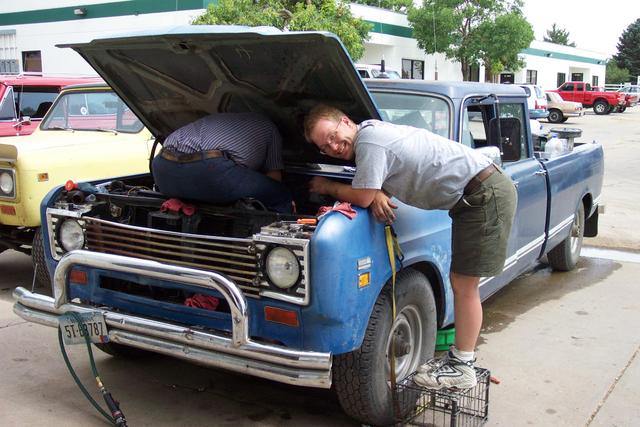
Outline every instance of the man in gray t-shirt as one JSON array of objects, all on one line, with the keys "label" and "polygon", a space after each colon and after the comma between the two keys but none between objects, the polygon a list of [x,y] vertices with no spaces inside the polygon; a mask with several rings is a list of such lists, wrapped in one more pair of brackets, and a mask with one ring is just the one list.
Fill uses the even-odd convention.
[{"label": "man in gray t-shirt", "polygon": [[518,199],[515,188],[509,177],[486,157],[467,147],[423,129],[371,120],[356,124],[341,111],[327,105],[318,105],[306,116],[304,127],[306,139],[314,144],[324,154],[345,160],[356,160],[356,173],[351,186],[316,176],[310,181],[310,191],[331,196],[340,201],[346,201],[371,210],[379,221],[391,223],[395,220],[393,197],[409,205],[424,209],[447,209],[452,220],[452,257],[450,279],[453,290],[456,332],[454,345],[443,359],[425,364],[414,377],[415,383],[430,388],[472,388],[477,382],[474,367],[474,350],[482,322],[482,310],[478,287],[480,277],[494,276],[502,272],[506,257],[507,243]]}]

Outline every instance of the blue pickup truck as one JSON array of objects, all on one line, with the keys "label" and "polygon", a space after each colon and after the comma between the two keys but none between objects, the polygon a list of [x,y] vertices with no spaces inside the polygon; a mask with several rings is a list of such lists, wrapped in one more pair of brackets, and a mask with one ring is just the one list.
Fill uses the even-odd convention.
[{"label": "blue pickup truck", "polygon": [[14,311],[24,319],[57,328],[66,310],[87,313],[92,332],[101,330],[99,348],[116,356],[140,349],[290,384],[335,389],[346,413],[365,424],[393,423],[388,354],[394,354],[397,379],[403,379],[434,353],[437,330],[453,324],[453,298],[449,280],[451,224],[446,211],[425,211],[399,203],[395,229],[404,257],[397,261],[396,316],[392,319],[391,270],[383,227],[367,210],[356,207],[354,219],[333,210],[316,220],[318,209],[336,201],[307,192],[307,180],[319,175],[349,183],[354,174],[354,165],[324,157],[303,139],[302,121],[305,113],[318,102],[331,102],[357,121],[372,118],[421,127],[484,152],[509,173],[518,189],[517,213],[502,274],[481,279],[481,293],[484,300],[544,258],[556,269],[569,271],[577,264],[583,237],[596,235],[603,174],[603,153],[600,144],[578,144],[549,159],[532,140],[525,93],[519,86],[406,80],[361,80],[340,41],[333,34],[282,32],[265,28],[194,26],[161,33],[145,33],[72,45],[114,89],[154,134],[159,144],[174,130],[205,115],[218,112],[263,111],[277,124],[284,138],[285,178],[298,207],[295,216],[271,213],[249,199],[225,206],[196,203],[194,215],[160,209],[167,198],[157,192],[150,174],[124,177],[53,190],[41,204],[46,257],[53,282],[53,298],[17,287]]}]

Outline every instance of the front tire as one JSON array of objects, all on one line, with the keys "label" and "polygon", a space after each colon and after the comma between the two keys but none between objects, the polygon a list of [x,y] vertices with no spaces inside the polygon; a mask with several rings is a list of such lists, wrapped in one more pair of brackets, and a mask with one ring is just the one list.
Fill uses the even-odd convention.
[{"label": "front tire", "polygon": [[568,237],[550,251],[547,255],[549,263],[554,270],[563,271],[569,271],[574,269],[579,259],[584,235],[585,217],[584,207],[581,201],[575,214],[570,233]]},{"label": "front tire", "polygon": [[596,115],[602,115],[609,114],[610,112],[610,108],[609,104],[605,101],[601,100],[599,100],[595,102],[593,106],[593,110]]},{"label": "front tire", "polygon": [[412,373],[434,354],[437,328],[437,319],[435,301],[429,280],[421,273],[411,268],[399,273],[396,285],[396,317],[392,323],[392,298],[390,286],[385,287],[379,296],[374,306],[361,348],[334,358],[333,373],[335,388],[342,408],[350,416],[364,424],[373,425],[389,425],[397,422],[397,416],[404,417],[413,409],[417,396],[409,395],[415,391],[406,390],[397,398],[399,414],[395,414],[393,394],[390,384],[390,367],[389,356],[391,349],[391,336],[395,334],[394,346],[396,379],[400,381]]},{"label": "front tire", "polygon": [[43,288],[48,290],[52,290],[52,285],[45,258],[45,254],[43,238],[40,226],[36,231],[33,238],[31,255],[35,273],[35,283],[38,288]]},{"label": "front tire", "polygon": [[563,114],[560,110],[554,109],[550,110],[549,111],[548,121],[551,123],[559,123],[563,122]]}]

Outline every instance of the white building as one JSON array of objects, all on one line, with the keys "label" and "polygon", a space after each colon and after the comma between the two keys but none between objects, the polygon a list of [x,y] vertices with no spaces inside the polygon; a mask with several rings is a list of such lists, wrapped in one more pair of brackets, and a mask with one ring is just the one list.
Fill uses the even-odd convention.
[{"label": "white building", "polygon": [[[172,1],[138,0],[57,0],[54,8],[48,0],[22,0],[14,2],[5,2],[0,18],[0,72],[39,71],[50,74],[95,74],[88,64],[72,50],[56,48],[57,44],[87,42],[95,38],[153,28],[188,24],[203,12],[213,0],[176,0]],[[366,43],[364,56],[357,62],[377,64],[384,58],[387,67],[399,71],[406,78],[434,80],[463,80],[459,63],[446,60],[442,54],[428,55],[418,47],[405,15],[374,7],[351,4],[353,13],[371,23],[373,28]],[[522,53],[527,67],[514,73],[503,73],[500,78],[502,82],[535,83],[548,89],[557,87],[561,81],[573,79],[589,81],[594,85],[604,85],[606,56],[574,48],[536,41]],[[474,71],[474,80],[484,81],[484,70],[480,67]]]},{"label": "white building", "polygon": [[584,81],[589,82],[594,86],[604,86],[606,69],[607,55],[562,45],[538,41],[533,41],[528,49],[524,49],[521,55],[526,64],[524,68],[514,73],[505,72],[500,75],[500,83],[526,83],[537,84],[546,89],[553,89],[558,87],[566,81]]}]

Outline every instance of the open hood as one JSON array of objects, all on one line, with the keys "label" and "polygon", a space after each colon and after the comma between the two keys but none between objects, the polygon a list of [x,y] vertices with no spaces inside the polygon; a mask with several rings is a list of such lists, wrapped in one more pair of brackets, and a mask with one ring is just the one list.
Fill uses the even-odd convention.
[{"label": "open hood", "polygon": [[169,29],[94,40],[88,43],[63,45],[58,47],[71,47],[83,56],[139,117],[153,134],[161,140],[178,128],[211,113],[256,111],[266,114],[278,125],[285,142],[285,157],[299,161],[315,161],[315,151],[308,148],[303,135],[303,117],[317,102],[327,102],[340,108],[357,122],[369,118],[379,118],[375,105],[338,37],[330,33],[320,32],[285,32],[269,27],[213,26],[185,26]]}]

